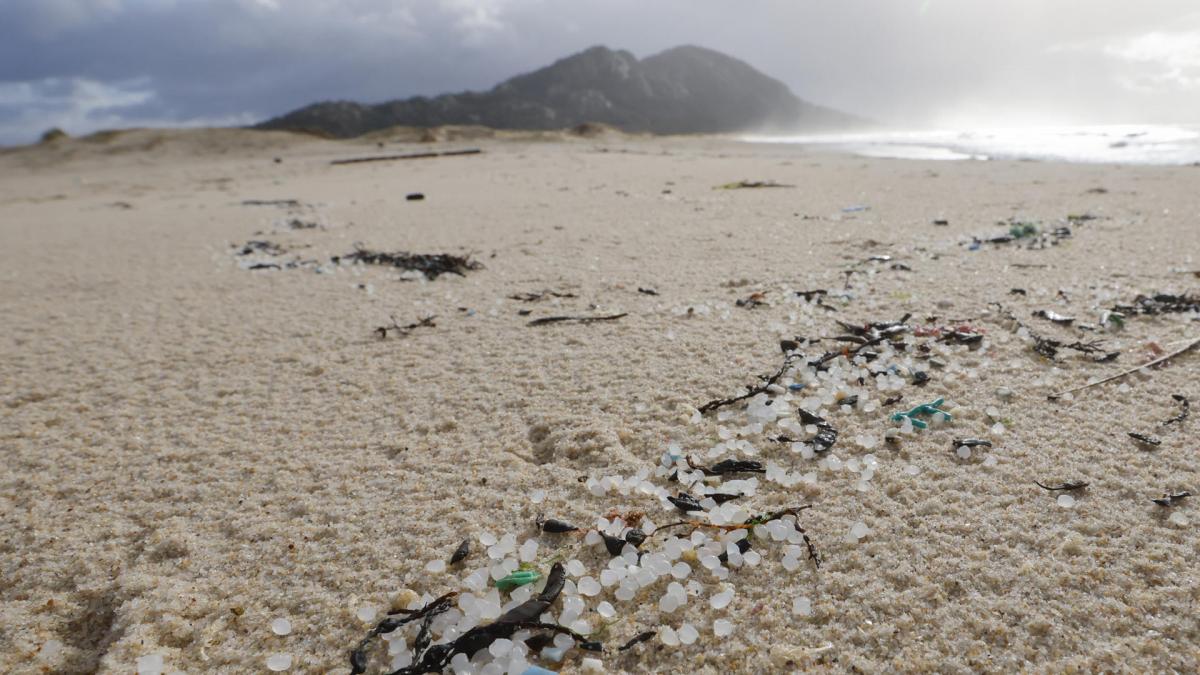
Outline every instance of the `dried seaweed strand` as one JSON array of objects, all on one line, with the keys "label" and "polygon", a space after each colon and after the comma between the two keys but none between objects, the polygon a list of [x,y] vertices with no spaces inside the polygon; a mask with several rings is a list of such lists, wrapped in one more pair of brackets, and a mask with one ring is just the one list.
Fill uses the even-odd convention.
[{"label": "dried seaweed strand", "polygon": [[1161,423],[1163,427],[1173,424],[1181,423],[1187,419],[1190,413],[1190,404],[1188,399],[1184,396],[1180,394],[1173,394],[1172,398],[1181,404],[1181,410],[1179,414]]},{"label": "dried seaweed strand", "polygon": [[769,376],[760,376],[761,383],[756,386],[747,386],[747,392],[742,395],[729,398],[712,400],[699,407],[699,412],[703,414],[734,403],[751,398],[775,385],[779,380],[794,364],[798,360],[804,356],[797,352],[790,352],[785,354],[783,363],[775,373]]},{"label": "dried seaweed strand", "polygon": [[407,335],[413,330],[419,327],[436,327],[434,320],[437,316],[428,316],[416,322],[401,326],[393,315],[391,326],[379,326],[373,330],[384,340],[388,335],[389,331],[393,331],[399,333],[402,337]]}]

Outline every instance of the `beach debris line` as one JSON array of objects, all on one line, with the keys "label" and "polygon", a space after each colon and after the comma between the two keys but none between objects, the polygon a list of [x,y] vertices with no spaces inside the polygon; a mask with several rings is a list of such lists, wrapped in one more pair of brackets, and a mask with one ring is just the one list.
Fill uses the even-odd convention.
[{"label": "beach debris line", "polygon": [[1191,496],[1191,492],[1186,491],[1175,493],[1164,493],[1162,497],[1152,499],[1153,502],[1164,507],[1172,506],[1181,501]]},{"label": "beach debris line", "polygon": [[1074,481],[1064,482],[1057,485],[1047,485],[1035,480],[1034,483],[1039,487],[1048,491],[1070,491],[1082,489],[1088,487],[1090,483],[1082,481]]},{"label": "beach debris line", "polygon": [[470,148],[466,149],[436,152],[428,152],[393,155],[371,156],[332,160],[330,165],[344,165],[374,162],[396,161],[474,155],[482,154],[482,150],[478,148]]},{"label": "beach debris line", "polygon": [[1043,249],[1057,245],[1063,240],[1071,237],[1072,233],[1069,227],[1061,226],[1049,231],[1043,231],[1036,223],[1025,221],[1010,220],[997,222],[998,225],[1007,226],[1008,230],[1003,234],[984,237],[972,237],[971,241],[968,246],[969,250],[978,250],[985,244],[1005,245],[1014,242],[1024,243],[1024,248],[1031,249]]},{"label": "beach debris line", "polygon": [[571,322],[569,323],[587,324],[591,323],[618,320],[628,315],[628,313],[618,313],[618,314],[598,316],[558,316],[542,317],[531,321],[526,325],[533,326],[538,326],[556,323]]},{"label": "beach debris line", "polygon": [[[1056,361],[1060,349],[1072,350],[1087,355],[1093,355],[1093,362],[1108,362],[1117,359],[1120,355],[1120,351],[1105,352],[1103,340],[1079,341],[1068,343],[1041,335],[1032,329],[1026,324],[1017,319],[1015,315],[1001,304],[993,302],[988,305],[993,307],[1005,318],[1017,326],[1016,334],[1020,337],[1025,337],[1029,339],[1034,352],[1052,361]],[[1053,314],[1057,317],[1062,315]]]},{"label": "beach debris line", "polygon": [[382,339],[386,339],[390,331],[394,332],[404,337],[417,328],[424,327],[436,327],[434,320],[437,316],[429,316],[412,323],[404,325],[400,325],[393,315],[391,316],[392,324],[378,327],[373,330]]},{"label": "beach debris line", "polygon": [[1125,315],[1139,314],[1148,315],[1157,315],[1175,313],[1200,312],[1200,295],[1157,293],[1151,296],[1138,295],[1130,305],[1115,305],[1110,311]]},{"label": "beach debris line", "polygon": [[474,260],[468,255],[464,256],[449,254],[418,254],[407,252],[381,252],[357,247],[356,250],[346,255],[332,257],[330,261],[337,265],[342,262],[359,263],[394,267],[406,271],[420,272],[431,281],[444,274],[453,274],[464,277],[466,272],[483,269],[482,263]]}]

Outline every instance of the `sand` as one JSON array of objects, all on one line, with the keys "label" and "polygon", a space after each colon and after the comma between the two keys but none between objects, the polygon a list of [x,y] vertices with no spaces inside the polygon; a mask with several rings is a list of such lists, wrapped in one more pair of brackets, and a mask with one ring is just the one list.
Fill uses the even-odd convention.
[{"label": "sand", "polygon": [[[610,647],[646,629],[692,623],[701,633],[695,645],[669,648],[658,640],[602,658],[609,672],[977,671],[1195,671],[1200,665],[1199,501],[1163,508],[1149,501],[1169,489],[1198,491],[1196,425],[1157,426],[1179,410],[1172,393],[1196,400],[1199,353],[1052,404],[1046,394],[1127,368],[1200,335],[1193,315],[1130,318],[1123,333],[1097,335],[1029,317],[1047,308],[1095,325],[1099,309],[1153,291],[1197,291],[1200,169],[993,162],[948,163],[865,159],[717,139],[560,136],[341,143],[288,135],[232,131],[138,132],[0,152],[0,646],[0,672],[130,673],[140,656],[162,655],[167,673],[262,673],[271,654],[291,654],[291,672],[349,672],[347,652],[371,627],[355,616],[361,606],[383,612],[401,588],[439,596],[485,560],[477,543],[465,569],[431,574],[423,566],[484,531],[535,538],[539,512],[588,526],[611,509],[642,509],[662,524],[674,516],[645,494],[593,496],[581,481],[652,469],[671,440],[702,459],[728,421],[690,421],[697,404],[734,393],[780,365],[779,338],[835,336],[836,320],[970,323],[988,331],[984,349],[955,348],[923,389],[905,385],[903,406],[945,396],[960,406],[952,423],[867,449],[855,437],[882,439],[892,409],[830,415],[841,436],[833,451],[842,461],[875,454],[880,468],[862,492],[855,473],[828,470],[758,436],[759,456],[818,479],[789,489],[763,482],[748,511],[811,503],[800,519],[825,561],[785,571],[780,543],[755,544],[763,564],[731,571],[733,602],[716,612],[706,598],[721,587],[700,569],[704,592],[667,617],[656,608],[664,580],[624,604],[603,593],[620,613],[605,635]],[[327,264],[357,243],[376,249],[472,255],[485,269],[430,281],[400,281],[393,270]],[[1067,352],[1056,365],[1036,355],[988,305],[1000,301],[1032,328],[1063,339],[1104,338],[1120,359],[1101,365]],[[1015,216],[1053,227],[1082,212],[1099,218],[1071,226],[1075,236],[1048,250],[963,245],[970,236],[1003,233],[996,221]],[[333,167],[330,158],[480,146],[479,156]],[[250,271],[240,249],[248,240],[270,240],[289,250],[272,260],[318,261],[324,265]],[[858,269],[832,312],[788,297],[795,290],[843,291],[845,269]],[[541,315],[621,313],[617,322],[529,327]],[[1090,481],[1069,510],[1032,482]],[[434,315],[436,325],[381,339],[373,331],[394,316],[401,325]],[[960,460],[950,445],[952,437],[989,437],[996,445]],[[740,179],[780,181],[790,189],[713,190]],[[548,289],[576,296],[525,303],[506,296]],[[1157,434],[1163,445],[1144,450],[1125,435],[1129,430]],[[242,205],[252,199],[298,199],[301,208]],[[594,575],[607,560],[600,549],[578,554]],[[540,559],[576,540],[545,535]],[[734,302],[762,290],[768,306],[744,310]],[[797,596],[811,598],[812,617],[791,614]],[[573,652],[552,669],[575,673],[582,655]],[[733,636],[714,638],[712,621],[731,620]],[[871,532],[855,544],[844,537],[860,520]],[[912,271],[863,260],[889,254]],[[282,616],[292,633],[277,637],[269,625]],[[382,651],[372,653],[372,672],[384,672]],[[293,216],[320,227],[289,230]],[[1008,428],[992,432],[991,406]]]}]

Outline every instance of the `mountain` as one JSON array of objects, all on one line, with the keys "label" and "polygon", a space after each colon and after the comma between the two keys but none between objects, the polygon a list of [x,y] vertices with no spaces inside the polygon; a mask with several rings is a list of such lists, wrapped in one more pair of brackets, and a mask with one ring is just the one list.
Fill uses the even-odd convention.
[{"label": "mountain", "polygon": [[344,101],[316,103],[258,124],[260,129],[317,131],[337,137],[351,137],[393,126],[481,125],[501,129],[559,130],[588,122],[606,123],[626,131],[664,134],[737,132],[747,130],[804,131],[862,126],[864,120],[800,100],[783,84],[735,58],[702,47],[680,46],[640,60],[628,52],[596,46],[558,61],[539,70],[510,79],[485,92],[471,92],[405,99],[370,105]]}]

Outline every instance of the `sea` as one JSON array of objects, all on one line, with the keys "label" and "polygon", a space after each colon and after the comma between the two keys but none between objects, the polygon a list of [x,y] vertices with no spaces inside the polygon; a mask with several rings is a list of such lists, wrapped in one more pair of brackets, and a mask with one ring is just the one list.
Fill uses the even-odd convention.
[{"label": "sea", "polygon": [[799,144],[844,152],[866,157],[957,161],[984,160],[1032,160],[1068,162],[1155,165],[1187,165],[1200,163],[1200,125],[1126,125],[1112,125],[886,131],[780,136],[751,135],[741,138],[746,142]]}]

